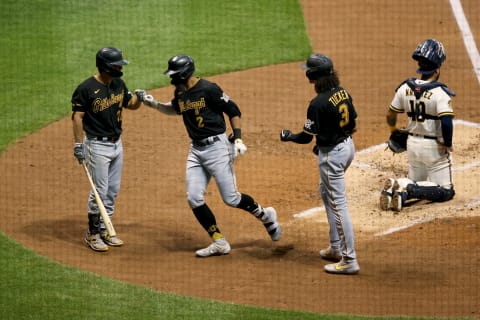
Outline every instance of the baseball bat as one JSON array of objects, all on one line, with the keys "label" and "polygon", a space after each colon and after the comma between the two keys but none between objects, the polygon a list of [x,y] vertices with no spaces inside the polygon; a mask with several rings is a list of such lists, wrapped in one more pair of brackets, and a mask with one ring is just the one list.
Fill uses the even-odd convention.
[{"label": "baseball bat", "polygon": [[95,185],[93,181],[89,171],[84,161],[82,163],[83,166],[89,181],[94,194],[97,205],[104,224],[109,235],[112,237],[116,236],[116,232],[114,228],[110,218],[107,213],[102,200],[99,195]]}]

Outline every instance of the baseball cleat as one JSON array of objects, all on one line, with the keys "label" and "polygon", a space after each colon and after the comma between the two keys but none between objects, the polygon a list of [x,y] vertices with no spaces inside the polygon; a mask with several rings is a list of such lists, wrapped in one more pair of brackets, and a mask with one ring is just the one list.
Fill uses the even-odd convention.
[{"label": "baseball cleat", "polygon": [[104,252],[109,250],[109,247],[105,244],[101,238],[100,234],[92,234],[88,231],[86,234],[84,241],[92,250],[100,252]]},{"label": "baseball cleat", "polygon": [[360,268],[357,261],[355,260],[354,260],[347,262],[345,260],[341,259],[338,263],[328,264],[324,266],[324,270],[328,273],[337,274],[357,274],[360,270]]},{"label": "baseball cleat", "polygon": [[101,237],[104,243],[110,246],[118,247],[123,245],[124,243],[125,242],[116,236],[113,236],[113,237],[108,234],[108,232],[102,232],[101,235]]},{"label": "baseball cleat", "polygon": [[228,254],[231,250],[231,248],[228,242],[223,238],[216,240],[207,247],[196,251],[196,255],[199,257],[206,257],[213,256],[224,255]]},{"label": "baseball cleat", "polygon": [[391,178],[389,178],[389,179],[385,181],[384,187],[381,193],[380,198],[380,208],[383,210],[387,210],[391,208],[392,206],[392,196],[393,186],[395,182],[395,180]]},{"label": "baseball cleat", "polygon": [[340,250],[338,249],[333,249],[329,246],[328,248],[320,250],[320,252],[319,253],[322,259],[331,261],[338,262],[342,259],[342,255]]},{"label": "baseball cleat", "polygon": [[280,225],[278,222],[276,210],[272,207],[268,207],[264,209],[264,212],[267,217],[267,219],[265,223],[264,221],[264,225],[268,232],[272,240],[272,241],[276,241],[280,240],[282,232]]}]

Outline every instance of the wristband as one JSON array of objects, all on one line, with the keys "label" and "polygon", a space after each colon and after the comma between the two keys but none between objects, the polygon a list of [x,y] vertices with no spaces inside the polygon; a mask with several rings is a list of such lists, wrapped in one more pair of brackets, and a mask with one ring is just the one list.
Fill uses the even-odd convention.
[{"label": "wristband", "polygon": [[241,139],[241,128],[234,128],[233,131],[233,140],[240,139]]}]

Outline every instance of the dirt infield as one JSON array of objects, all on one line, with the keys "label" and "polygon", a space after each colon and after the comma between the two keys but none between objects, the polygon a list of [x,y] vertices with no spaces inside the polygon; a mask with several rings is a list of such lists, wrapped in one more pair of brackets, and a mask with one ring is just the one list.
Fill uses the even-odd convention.
[{"label": "dirt infield", "polygon": [[[478,184],[480,177],[479,141],[480,135],[480,89],[448,1],[431,0],[421,1],[331,1],[303,0],[302,4],[314,49],[332,56],[343,85],[351,92],[359,114],[358,131],[354,137],[358,153],[347,175],[348,199],[356,234],[356,243],[361,271],[358,276],[338,276],[325,274],[317,251],[328,244],[328,227],[317,192],[318,170],[310,147],[279,142],[279,131],[283,128],[301,130],[308,103],[314,93],[297,62],[212,77],[242,108],[244,140],[249,149],[245,157],[237,161],[236,168],[240,190],[253,196],[264,206],[276,206],[284,231],[282,241],[272,244],[262,226],[248,214],[224,206],[215,185],[211,184],[207,198],[221,229],[232,245],[231,255],[204,259],[195,258],[194,251],[210,241],[189,210],[185,197],[184,172],[188,141],[181,119],[168,117],[147,108],[125,113],[125,131],[123,137],[126,160],[114,224],[126,245],[103,254],[94,253],[82,243],[87,226],[85,208],[89,186],[83,171],[72,156],[71,119],[63,119],[21,140],[0,156],[2,213],[0,229],[28,247],[59,262],[95,272],[113,278],[150,287],[160,291],[244,304],[308,311],[373,315],[445,316],[480,317],[480,194]],[[414,75],[415,65],[410,55],[417,43],[433,36],[445,43],[447,58],[440,79],[458,94],[453,103],[457,121],[455,128],[454,176],[457,195],[451,202],[439,204],[416,203],[396,215],[378,208],[379,191],[386,177],[405,175],[405,159],[385,151],[383,144],[388,134],[384,115],[396,87],[402,80]],[[479,5],[473,0],[461,1],[473,31],[480,30]],[[172,88],[151,91],[161,101],[170,99]]]}]

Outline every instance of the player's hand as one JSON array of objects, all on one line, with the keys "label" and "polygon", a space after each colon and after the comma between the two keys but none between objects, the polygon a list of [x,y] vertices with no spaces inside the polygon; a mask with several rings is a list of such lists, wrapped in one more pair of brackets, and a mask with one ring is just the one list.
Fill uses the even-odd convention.
[{"label": "player's hand", "polygon": [[246,145],[245,145],[241,139],[236,139],[234,142],[234,147],[235,157],[237,157],[239,155],[243,155],[246,153],[247,149]]},{"label": "player's hand", "polygon": [[292,133],[291,131],[287,129],[282,129],[284,130],[281,130],[280,136],[280,140],[283,141],[290,141],[291,135],[292,137]]},{"label": "player's hand", "polygon": [[144,104],[148,106],[156,109],[157,108],[157,104],[156,101],[152,95],[145,95],[143,100]]},{"label": "player's hand", "polygon": [[83,145],[82,143],[76,143],[74,147],[74,155],[76,159],[77,159],[80,164],[85,160],[85,157]]},{"label": "player's hand", "polygon": [[136,89],[134,92],[137,97],[137,98],[139,102],[143,102],[145,101],[145,97],[147,94],[145,90],[141,89]]}]

